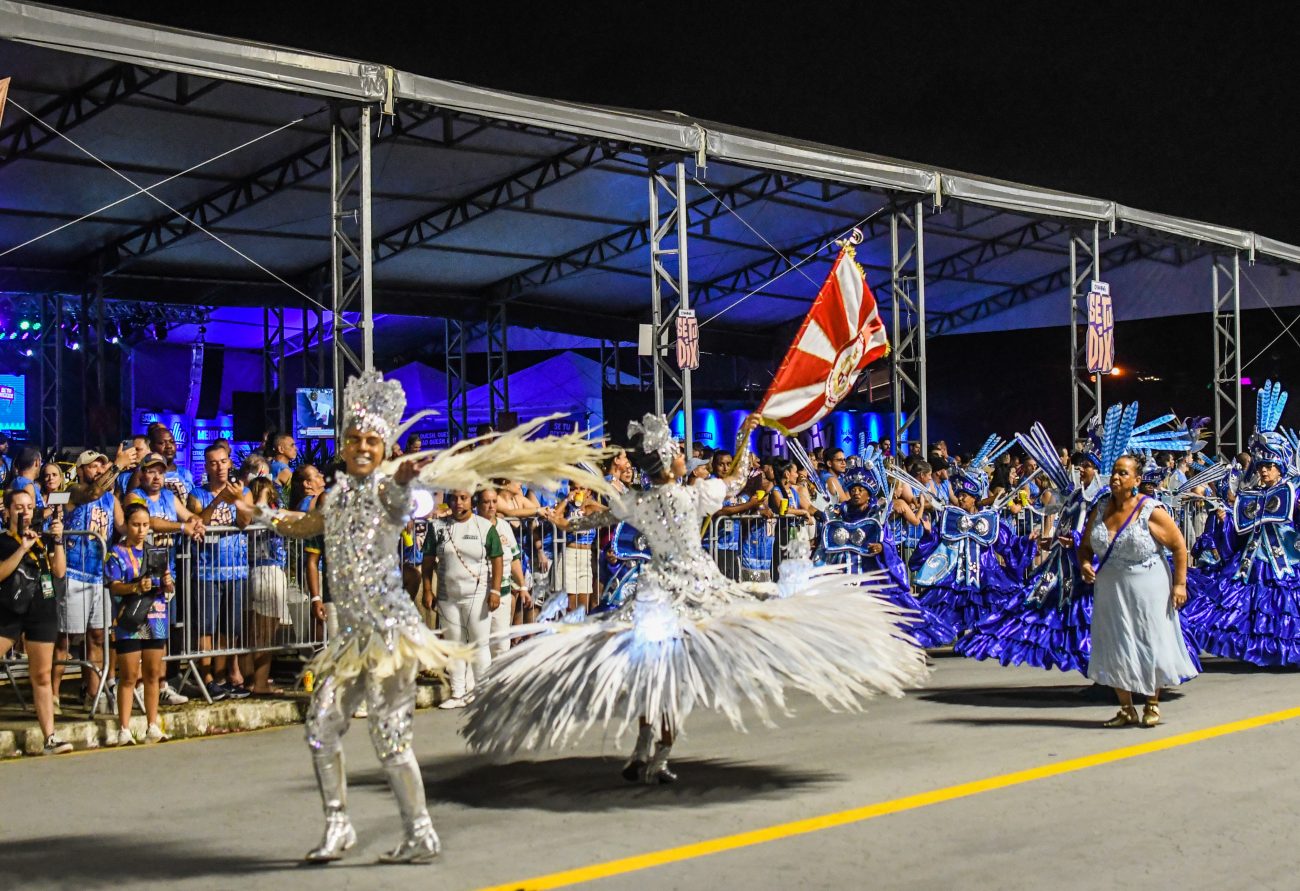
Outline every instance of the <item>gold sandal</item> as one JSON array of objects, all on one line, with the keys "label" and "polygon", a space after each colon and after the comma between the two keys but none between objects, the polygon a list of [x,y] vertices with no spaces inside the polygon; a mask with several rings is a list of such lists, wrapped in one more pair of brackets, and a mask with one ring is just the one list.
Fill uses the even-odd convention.
[{"label": "gold sandal", "polygon": [[1103,727],[1112,728],[1123,727],[1139,723],[1139,718],[1135,708],[1131,705],[1121,707],[1116,715],[1103,723]]},{"label": "gold sandal", "polygon": [[1160,718],[1159,707],[1157,703],[1148,702],[1145,706],[1141,719],[1141,725],[1146,728],[1156,727],[1160,722]]}]

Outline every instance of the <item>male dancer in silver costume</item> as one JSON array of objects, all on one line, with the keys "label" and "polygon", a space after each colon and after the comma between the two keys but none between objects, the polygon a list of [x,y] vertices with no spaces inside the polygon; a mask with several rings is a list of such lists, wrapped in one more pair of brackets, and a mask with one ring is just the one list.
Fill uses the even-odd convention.
[{"label": "male dancer in silver costume", "polygon": [[347,469],[316,510],[306,515],[275,514],[271,520],[279,533],[295,537],[325,536],[326,562],[340,630],[314,662],[317,684],[307,717],[306,734],[325,811],[326,829],[320,844],[305,855],[308,862],[336,861],[357,839],[346,809],[346,778],[341,740],[356,709],[365,699],[371,740],[402,814],[404,838],[396,848],[380,857],[382,862],[428,863],[439,853],[440,843],[426,808],[423,780],[411,744],[417,673],[423,668],[442,669],[450,659],[465,655],[426,627],[403,588],[398,543],[409,514],[410,485],[429,458],[405,461],[389,476],[378,470],[399,434],[406,398],[400,385],[370,372],[350,381],[344,393],[345,429],[341,455]]}]

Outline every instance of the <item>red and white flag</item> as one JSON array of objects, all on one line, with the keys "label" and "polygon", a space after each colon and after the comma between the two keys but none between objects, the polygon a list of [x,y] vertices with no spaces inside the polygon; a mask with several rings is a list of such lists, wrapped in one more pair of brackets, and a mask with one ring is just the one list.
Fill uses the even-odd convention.
[{"label": "red and white flag", "polygon": [[840,252],[759,408],[763,423],[791,434],[805,430],[827,414],[852,391],[859,375],[871,362],[888,354],[889,342],[875,300],[855,259],[852,247],[847,244]]},{"label": "red and white flag", "polygon": [[0,79],[0,123],[2,123],[7,99],[7,94],[10,82],[10,77]]}]

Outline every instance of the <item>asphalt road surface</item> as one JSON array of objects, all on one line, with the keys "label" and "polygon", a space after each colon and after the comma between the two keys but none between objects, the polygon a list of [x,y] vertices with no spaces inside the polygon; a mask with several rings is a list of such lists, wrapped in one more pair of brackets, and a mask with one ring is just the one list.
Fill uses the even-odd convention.
[{"label": "asphalt road surface", "polygon": [[360,841],[345,861],[325,867],[302,867],[297,860],[318,838],[322,819],[300,728],[0,763],[0,887],[22,888],[417,888],[552,888],[580,883],[590,889],[943,888],[1295,888],[1300,790],[1293,761],[1300,750],[1300,678],[1221,662],[1164,704],[1166,724],[1154,729],[1099,727],[1115,711],[1076,675],[1004,668],[950,657],[938,659],[930,684],[900,700],[875,701],[866,714],[830,714],[804,698],[777,729],[738,734],[713,715],[696,715],[675,750],[679,784],[666,787],[629,786],[618,775],[624,748],[593,737],[578,748],[536,760],[495,764],[467,754],[456,733],[458,712],[424,711],[416,717],[416,742],[444,855],[432,866],[380,866],[374,859],[401,834],[398,818],[361,721],[349,732],[350,808]]}]

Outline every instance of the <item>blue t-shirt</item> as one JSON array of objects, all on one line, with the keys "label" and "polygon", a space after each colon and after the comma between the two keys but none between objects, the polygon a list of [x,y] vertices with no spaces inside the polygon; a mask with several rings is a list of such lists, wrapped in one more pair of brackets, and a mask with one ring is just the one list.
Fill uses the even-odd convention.
[{"label": "blue t-shirt", "polygon": [[[207,581],[225,581],[246,579],[248,575],[248,555],[247,536],[242,533],[227,532],[212,534],[199,549],[199,558],[197,562],[198,578]],[[211,514],[209,526],[236,526],[237,516],[234,504],[224,503],[216,507]],[[197,487],[191,493],[204,511],[215,500],[215,494],[205,487]]]},{"label": "blue t-shirt", "polygon": [[[100,537],[105,546],[112,536],[115,516],[115,497],[111,490],[93,501],[73,507],[65,522],[65,528],[74,531],[89,531]],[[102,580],[104,573],[104,552],[99,542],[95,542],[90,536],[77,535],[68,537],[66,543],[67,577],[81,582],[92,582]]]},{"label": "blue t-shirt", "polygon": [[[117,545],[110,550],[105,564],[103,576],[106,582],[136,582],[143,575],[144,549]],[[128,631],[118,628],[114,629],[114,640],[140,639],[151,640],[165,640],[170,636],[167,610],[168,602],[164,593],[158,589],[145,622],[139,628]],[[115,606],[121,604],[121,598],[114,597]]]},{"label": "blue t-shirt", "polygon": [[[146,506],[150,517],[160,518],[173,522],[179,522],[176,495],[164,487],[158,494],[157,498],[153,499],[142,489],[131,490],[127,501],[140,503]],[[175,535],[171,533],[162,533],[154,532],[153,541],[156,546],[169,548],[169,562],[173,575],[175,575]]]},{"label": "blue t-shirt", "polygon": [[191,471],[187,468],[178,465],[175,470],[166,470],[164,476],[164,488],[171,490],[178,496],[185,497],[194,491],[196,487]]},{"label": "blue t-shirt", "polygon": [[18,491],[30,488],[35,500],[35,505],[38,510],[44,509],[45,505],[43,497],[40,488],[31,480],[25,477],[19,476],[14,478],[10,486],[11,490]]},{"label": "blue t-shirt", "polygon": [[280,474],[284,471],[289,469],[289,463],[276,459],[269,461],[270,474],[273,481],[279,483]]}]

